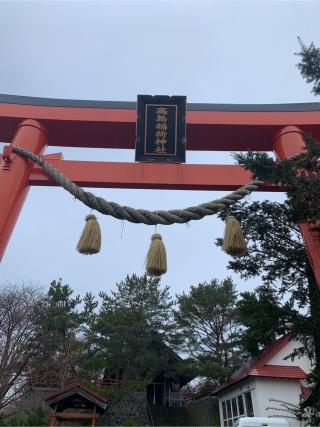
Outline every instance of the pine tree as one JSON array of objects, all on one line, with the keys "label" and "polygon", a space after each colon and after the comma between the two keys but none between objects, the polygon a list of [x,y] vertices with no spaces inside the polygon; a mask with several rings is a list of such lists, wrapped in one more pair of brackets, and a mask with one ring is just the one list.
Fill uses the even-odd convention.
[{"label": "pine tree", "polygon": [[262,349],[271,344],[280,336],[284,334],[291,333],[298,321],[300,328],[306,317],[301,315],[294,308],[294,302],[291,300],[282,302],[277,289],[266,284],[257,287],[253,292],[246,291],[240,294],[240,298],[237,304],[237,310],[238,320],[242,326],[239,335],[239,345],[243,353],[248,355],[248,359],[258,356]]},{"label": "pine tree", "polygon": [[308,47],[304,44],[300,37],[298,37],[298,41],[301,49],[296,55],[300,56],[300,61],[297,65],[302,76],[306,79],[307,83],[313,83],[312,92],[316,95],[320,95],[320,49],[315,47],[313,41]]},{"label": "pine tree", "polygon": [[168,287],[161,288],[160,278],[149,278],[145,275],[140,278],[134,274],[117,284],[117,289],[108,293],[104,292],[100,294],[102,301],[97,324],[99,350],[95,356],[99,366],[105,366],[105,375],[124,380],[143,380],[151,379],[160,370],[169,370],[170,350],[168,346],[172,344],[175,326],[173,322],[172,311],[173,302],[170,296]]},{"label": "pine tree", "polygon": [[237,295],[234,284],[230,277],[222,281],[214,279],[209,282],[200,283],[196,286],[191,286],[190,292],[177,295],[177,301],[178,307],[175,313],[176,322],[184,339],[183,348],[190,356],[198,370],[198,375],[207,376],[219,382],[224,380],[228,373],[238,367],[241,362],[241,358],[237,350],[237,335],[239,331],[239,325],[236,318],[236,305]]},{"label": "pine tree", "polygon": [[81,317],[77,310],[77,308],[81,301],[79,296],[73,297],[73,291],[68,284],[63,284],[61,279],[51,282],[45,302],[43,306],[42,315],[39,324],[39,334],[41,337],[41,343],[39,347],[39,356],[35,361],[29,375],[31,385],[42,385],[62,388],[72,383],[77,382],[79,374],[79,363],[81,351],[81,345],[77,337],[81,322]]}]

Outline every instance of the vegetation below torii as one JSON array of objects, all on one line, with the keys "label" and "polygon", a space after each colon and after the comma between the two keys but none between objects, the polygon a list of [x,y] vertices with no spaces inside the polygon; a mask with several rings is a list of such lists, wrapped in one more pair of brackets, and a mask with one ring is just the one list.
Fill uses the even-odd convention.
[{"label": "vegetation below torii", "polygon": [[[101,292],[98,299],[88,292],[81,301],[80,296],[75,296],[71,287],[60,279],[52,282],[46,294],[31,286],[0,287],[0,302],[1,318],[5,320],[0,325],[0,365],[5,372],[12,372],[10,383],[0,382],[1,397],[0,404],[1,411],[11,406],[31,386],[41,386],[62,388],[72,383],[81,382],[91,386],[108,377],[114,381],[148,383],[160,372],[165,376],[191,379],[198,375],[206,376],[217,382],[222,381],[241,362],[236,352],[236,331],[238,327],[235,309],[237,297],[234,285],[230,279],[220,282],[216,280],[193,287],[188,294],[177,295],[177,301],[173,301],[168,287],[161,287],[159,278],[132,275],[116,285],[116,290],[109,292]],[[7,358],[4,350],[10,344],[11,336],[16,336],[20,330],[29,331],[14,349],[16,353],[16,360]],[[19,307],[22,294],[28,310],[23,311],[24,317],[18,317],[21,313],[13,309]],[[197,335],[203,322],[212,325]],[[210,359],[210,352],[217,355]],[[178,353],[185,354],[184,358],[179,357]],[[12,394],[13,389],[20,391]]]}]

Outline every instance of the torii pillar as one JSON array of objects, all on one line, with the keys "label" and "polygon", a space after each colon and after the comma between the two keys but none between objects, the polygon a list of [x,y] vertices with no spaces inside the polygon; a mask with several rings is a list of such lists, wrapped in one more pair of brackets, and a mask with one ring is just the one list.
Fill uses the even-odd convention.
[{"label": "torii pillar", "polygon": [[[279,159],[282,160],[302,152],[305,147],[303,133],[297,126],[288,126],[283,128],[275,135],[273,147],[274,151]],[[302,234],[309,259],[313,269],[315,277],[319,287],[320,287],[320,233],[311,230],[310,224],[298,224]]]},{"label": "torii pillar", "polygon": [[29,189],[29,178],[34,165],[31,161],[23,158],[11,152],[11,148],[15,146],[24,148],[36,154],[42,153],[47,144],[47,135],[43,126],[38,121],[29,119],[23,121],[18,127],[12,142],[7,151],[3,156],[3,160],[0,164],[0,198],[1,202],[0,211],[0,261],[3,256],[13,230],[18,218]]}]

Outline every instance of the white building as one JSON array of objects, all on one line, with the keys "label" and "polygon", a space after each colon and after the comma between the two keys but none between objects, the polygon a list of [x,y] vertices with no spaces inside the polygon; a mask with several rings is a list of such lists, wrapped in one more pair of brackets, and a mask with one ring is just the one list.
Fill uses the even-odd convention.
[{"label": "white building", "polygon": [[[289,417],[290,413],[282,411],[279,403],[269,400],[272,399],[279,400],[296,405],[300,404],[300,399],[306,390],[305,378],[311,369],[311,363],[309,359],[304,356],[293,360],[284,358],[292,353],[295,348],[299,348],[302,344],[298,341],[294,340],[290,340],[290,336],[284,336],[265,349],[257,358],[252,360],[245,365],[214,391],[210,395],[219,397],[219,403],[221,426],[233,427],[235,420],[245,416],[268,417],[276,415],[288,419],[290,426],[300,426],[299,422]],[[275,407],[281,410],[267,409],[271,407]]]}]

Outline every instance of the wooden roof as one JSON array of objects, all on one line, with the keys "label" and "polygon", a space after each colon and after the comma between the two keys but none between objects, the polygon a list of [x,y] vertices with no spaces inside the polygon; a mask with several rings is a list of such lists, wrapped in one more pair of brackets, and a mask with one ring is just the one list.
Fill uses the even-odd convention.
[{"label": "wooden roof", "polygon": [[78,395],[84,399],[96,405],[100,408],[104,410],[107,406],[107,399],[103,396],[93,391],[81,384],[74,384],[62,390],[55,392],[51,393],[44,398],[44,400],[51,408],[57,403],[66,400],[75,395]]}]

